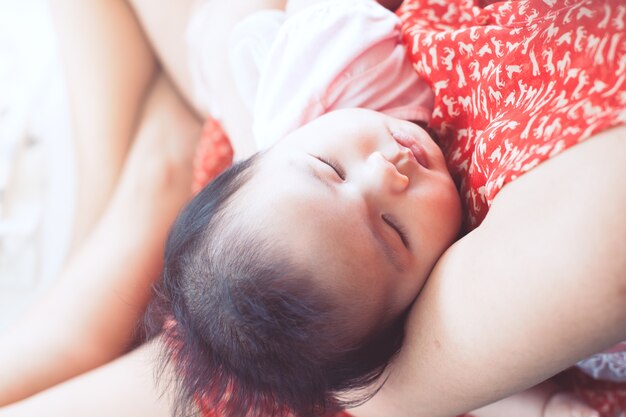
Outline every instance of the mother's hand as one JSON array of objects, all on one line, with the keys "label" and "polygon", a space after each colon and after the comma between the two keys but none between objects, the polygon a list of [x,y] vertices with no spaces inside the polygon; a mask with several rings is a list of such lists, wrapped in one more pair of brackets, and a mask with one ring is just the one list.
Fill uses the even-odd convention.
[{"label": "mother's hand", "polygon": [[622,182],[626,175],[626,127],[621,127],[600,134],[546,162],[505,187],[496,198],[490,212],[481,226],[452,246],[440,260],[411,311],[404,347],[392,366],[388,381],[374,399],[353,412],[359,416],[451,416],[473,409],[534,385],[582,359],[626,338],[626,188]]}]

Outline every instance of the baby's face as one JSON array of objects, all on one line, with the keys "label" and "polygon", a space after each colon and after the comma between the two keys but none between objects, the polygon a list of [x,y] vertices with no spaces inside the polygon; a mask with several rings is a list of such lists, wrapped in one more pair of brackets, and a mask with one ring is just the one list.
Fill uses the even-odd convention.
[{"label": "baby's face", "polygon": [[358,306],[364,320],[381,320],[397,316],[413,301],[438,258],[457,236],[461,218],[459,197],[440,150],[424,130],[412,123],[392,118],[376,112],[359,109],[351,109],[329,113],[287,136],[263,155],[253,177],[237,194],[235,205],[242,207],[250,214],[245,221],[314,273],[321,285]]}]

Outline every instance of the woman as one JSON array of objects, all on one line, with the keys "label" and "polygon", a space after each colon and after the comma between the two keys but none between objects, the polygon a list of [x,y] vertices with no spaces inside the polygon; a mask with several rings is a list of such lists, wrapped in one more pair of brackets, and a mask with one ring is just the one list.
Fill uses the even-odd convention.
[{"label": "woman", "polygon": [[[376,415],[407,414],[448,415],[476,407],[537,383],[582,358],[624,338],[626,334],[623,281],[625,262],[619,248],[624,235],[624,221],[614,214],[623,209],[626,199],[617,181],[623,174],[624,147],[623,143],[624,127],[601,134],[549,161],[507,186],[498,196],[482,225],[452,247],[439,262],[411,314],[406,344],[383,391],[359,413],[375,410]],[[114,310],[109,303],[83,305],[65,314],[67,318],[80,311],[86,320],[68,328],[95,328],[89,346],[106,339],[78,368],[55,370],[43,385],[48,386],[111,360],[127,348],[132,336],[133,323],[145,301],[145,293],[137,301],[124,303],[135,308],[120,314],[120,321],[103,320],[100,312]],[[7,409],[6,415],[31,414],[40,406],[51,414],[76,410],[66,398],[77,398],[77,389],[85,390],[85,406],[92,407],[96,402],[87,394],[102,390],[102,384],[120,377],[124,370],[141,364],[142,349],[131,356]],[[120,410],[103,410],[99,403],[95,408],[110,413],[134,415],[154,405],[154,391],[146,390],[146,375],[138,371],[132,388],[112,385],[126,394],[135,410],[129,413],[128,403],[118,403]],[[77,288],[69,298],[94,300],[102,295],[102,284],[111,286],[110,276],[105,276],[92,286]],[[148,33],[156,33],[157,13],[149,4],[134,4]],[[245,124],[229,124],[226,111],[223,120],[227,131],[234,140],[235,150],[241,149],[235,128]],[[123,213],[135,200],[132,192],[127,192],[125,203],[110,207],[111,212]],[[88,268],[84,267],[60,283],[73,288]],[[119,277],[117,282],[133,296],[138,292],[134,283]],[[69,347],[58,342],[62,352],[85,351],[81,343],[71,343]],[[46,348],[40,358],[50,366],[55,362]],[[8,399],[5,403],[33,393],[32,387]],[[101,224],[117,224],[114,215],[104,215]],[[535,260],[545,263],[541,272],[530,269]],[[585,197],[592,189],[596,198],[593,204]],[[87,339],[78,330],[72,342]],[[66,295],[58,295],[54,305],[62,299],[72,306]],[[28,381],[42,367],[22,376]],[[567,186],[557,190],[551,187],[556,181]],[[17,334],[13,339],[18,343],[28,336]],[[559,290],[559,299],[551,297],[554,288]],[[597,276],[602,276],[603,286],[597,286]],[[533,341],[533,350],[525,347],[528,340]],[[151,411],[167,413],[166,406]],[[576,266],[569,263],[573,257],[578,260]],[[118,395],[108,389],[107,397]],[[35,337],[45,340],[44,333]],[[93,326],[94,321],[103,327]]]}]

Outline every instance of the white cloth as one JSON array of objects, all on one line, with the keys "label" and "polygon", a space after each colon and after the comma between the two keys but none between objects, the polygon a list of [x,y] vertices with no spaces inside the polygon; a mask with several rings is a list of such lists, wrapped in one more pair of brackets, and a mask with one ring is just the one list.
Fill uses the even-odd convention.
[{"label": "white cloth", "polygon": [[[266,10],[252,14],[234,28],[230,37],[230,62],[237,89],[253,115],[253,132],[259,149],[267,148],[293,130],[330,111],[342,108],[369,108],[401,119],[429,121],[434,96],[427,84],[420,80],[406,58],[406,51],[401,41],[400,22],[397,16],[372,0],[330,0],[309,7],[289,17],[281,10]],[[202,68],[209,60],[202,55],[202,8],[193,17],[188,34],[192,71],[196,76],[196,90],[202,90]],[[206,97],[201,102],[205,103],[213,116],[219,118],[219,108]]]}]

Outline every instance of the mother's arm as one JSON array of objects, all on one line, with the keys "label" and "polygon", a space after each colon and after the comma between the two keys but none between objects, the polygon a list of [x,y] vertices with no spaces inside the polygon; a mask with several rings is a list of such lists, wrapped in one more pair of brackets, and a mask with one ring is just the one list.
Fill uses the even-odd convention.
[{"label": "mother's arm", "polygon": [[451,416],[476,408],[536,384],[587,356],[626,338],[626,188],[622,180],[626,177],[626,126],[602,133],[546,162],[507,186],[500,192],[483,224],[448,250],[439,262],[411,311],[405,344],[391,370],[389,379],[376,397],[353,413],[359,416]]},{"label": "mother's arm", "polygon": [[0,417],[31,417],[35,416],[56,417],[135,417],[139,416],[162,417],[171,417],[173,411],[170,406],[171,402],[167,392],[155,384],[153,370],[157,349],[156,340],[140,347],[134,351],[101,367],[62,383],[29,398],[0,409]]}]

